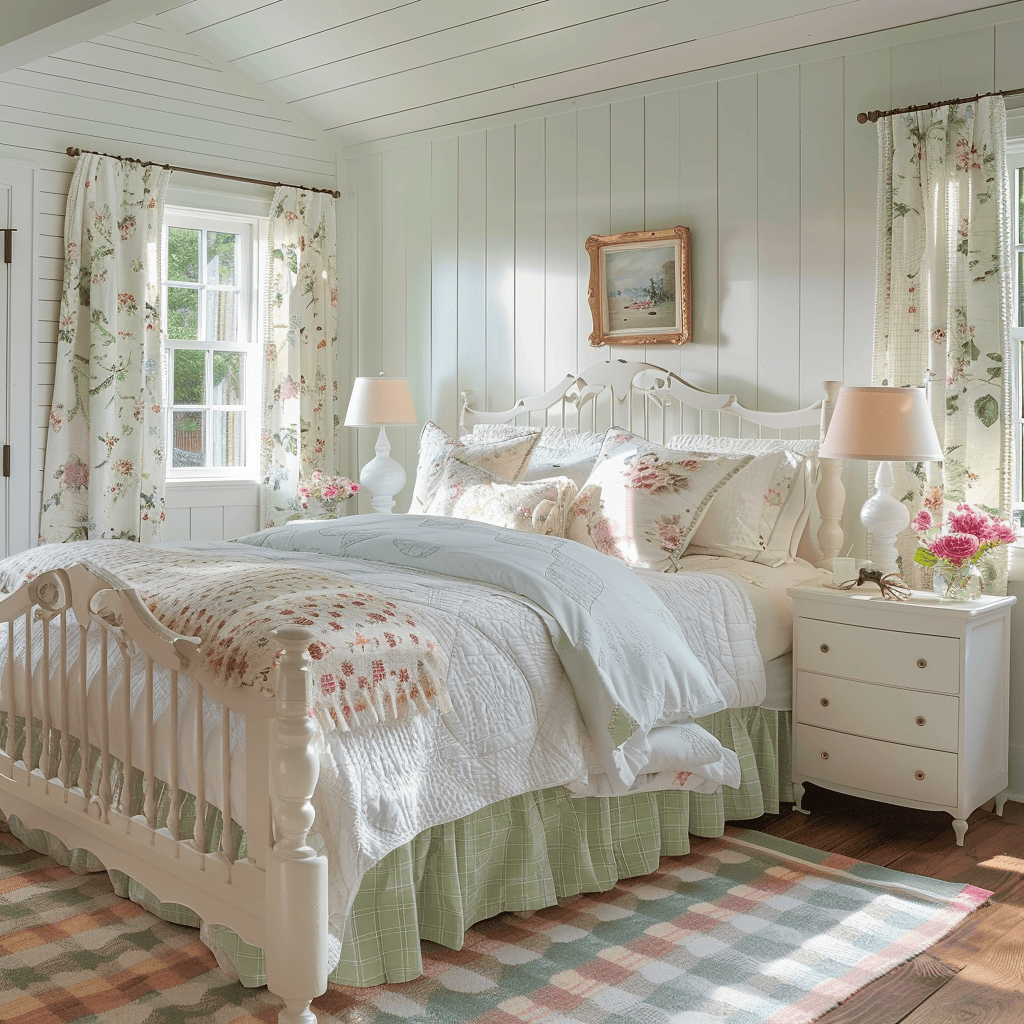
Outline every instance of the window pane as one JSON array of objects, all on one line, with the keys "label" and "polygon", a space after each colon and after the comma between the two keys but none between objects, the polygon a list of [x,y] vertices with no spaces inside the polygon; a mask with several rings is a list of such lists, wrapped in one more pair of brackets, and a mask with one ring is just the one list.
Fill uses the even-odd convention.
[{"label": "window pane", "polygon": [[205,352],[179,349],[173,352],[173,405],[205,405]]},{"label": "window pane", "polygon": [[199,306],[199,291],[192,289],[169,287],[167,291],[167,336],[173,340],[196,340],[198,336]]},{"label": "window pane", "polygon": [[206,294],[206,339],[212,341],[237,341],[237,321],[238,293],[233,291],[218,291],[208,290]]},{"label": "window pane", "polygon": [[172,467],[202,467],[206,465],[206,442],[204,426],[204,414],[200,412],[180,412],[176,411],[172,413],[173,423],[173,444]]},{"label": "window pane", "polygon": [[199,254],[199,231],[191,229],[168,227],[168,280],[182,282],[198,282],[200,261]]},{"label": "window pane", "polygon": [[207,232],[207,284],[237,285],[237,267],[238,263],[240,236],[235,233]]},{"label": "window pane", "polygon": [[212,420],[211,441],[212,467],[223,467],[244,466],[246,462],[245,447],[245,412],[235,412],[213,411],[211,415]]},{"label": "window pane", "polygon": [[213,393],[210,404],[229,405],[239,405],[245,403],[244,385],[245,354],[238,352],[218,352],[213,353]]}]

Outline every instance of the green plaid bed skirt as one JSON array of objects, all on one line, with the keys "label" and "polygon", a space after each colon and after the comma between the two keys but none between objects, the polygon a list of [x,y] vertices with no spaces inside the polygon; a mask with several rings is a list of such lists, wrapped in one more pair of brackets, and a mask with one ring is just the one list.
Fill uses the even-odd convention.
[{"label": "green plaid bed skirt", "polygon": [[[533,911],[584,892],[609,890],[619,879],[647,874],[657,867],[660,857],[688,854],[690,834],[707,837],[722,835],[726,821],[753,819],[791,800],[791,713],[752,708],[722,711],[700,722],[739,756],[742,783],[736,789],[725,787],[710,795],[671,791],[612,798],[574,798],[559,786],[500,801],[454,822],[429,828],[390,854],[365,874],[353,906],[339,961],[329,980],[345,985],[366,986],[411,980],[422,974],[421,938],[452,948],[461,948],[465,931],[476,922],[506,911]],[[218,926],[202,929],[203,940],[213,949],[222,968],[250,988],[265,984],[264,954],[228,929]],[[160,902],[147,890],[120,872],[110,871],[115,891],[164,919],[201,928],[200,918],[188,908]],[[13,833],[27,845],[80,872],[102,867],[83,850],[70,851],[47,833],[27,830],[16,818],[8,822]],[[220,821],[210,819],[207,836],[220,836]]]}]

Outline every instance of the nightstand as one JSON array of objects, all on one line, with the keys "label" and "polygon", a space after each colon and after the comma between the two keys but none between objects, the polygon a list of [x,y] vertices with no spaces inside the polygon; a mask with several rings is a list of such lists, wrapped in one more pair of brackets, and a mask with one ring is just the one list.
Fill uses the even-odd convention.
[{"label": "nightstand", "polygon": [[794,605],[793,779],[797,810],[802,810],[803,783],[808,781],[835,791],[904,806],[945,811],[952,816],[957,845],[962,847],[969,813],[991,799],[1001,815],[1007,781],[1010,613],[1015,597],[984,597],[972,602],[943,602],[921,593],[906,602],[885,601],[878,592],[835,590],[816,583],[789,588]]}]

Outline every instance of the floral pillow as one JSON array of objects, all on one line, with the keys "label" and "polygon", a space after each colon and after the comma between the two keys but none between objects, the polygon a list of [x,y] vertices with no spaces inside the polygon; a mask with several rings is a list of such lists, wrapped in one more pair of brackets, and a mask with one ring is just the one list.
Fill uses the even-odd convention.
[{"label": "floral pillow", "polygon": [[410,513],[425,513],[430,505],[441,479],[446,459],[455,452],[467,463],[481,467],[494,476],[509,483],[517,480],[524,474],[540,435],[540,429],[535,429],[512,437],[476,442],[470,435],[460,440],[452,437],[431,421],[427,421],[421,432],[418,461]]},{"label": "floral pillow", "polygon": [[[692,537],[689,553],[728,556],[775,566],[790,560],[790,536],[781,536],[784,531],[774,532],[781,513],[789,500],[795,479],[799,477],[804,458],[792,452],[780,451],[756,456],[721,489]],[[709,454],[690,452],[693,457],[708,458]],[[744,456],[731,455],[726,457],[739,458]]]},{"label": "floral pillow", "polygon": [[562,477],[526,482],[508,483],[479,467],[465,462],[462,455],[454,454],[446,460],[438,487],[427,510],[427,514],[474,520],[523,532],[564,536],[568,513],[578,487],[570,478]]},{"label": "floral pillow", "polygon": [[567,537],[639,567],[674,573],[696,529],[717,494],[731,478],[751,462],[752,456],[711,458],[700,458],[656,445],[623,431],[608,431],[602,455],[571,507]]},{"label": "floral pillow", "polygon": [[[774,567],[794,559],[814,501],[818,475],[817,452],[821,442],[804,439],[744,439],[694,435],[677,435],[669,440],[669,447],[709,455],[755,455],[755,463],[731,481],[718,497],[693,538],[690,554],[726,554]],[[777,467],[771,480],[764,486],[757,466],[761,458],[779,454],[785,458]],[[751,521],[760,517],[759,543],[763,532],[764,549],[752,554],[750,545],[739,538],[741,532],[750,535]],[[730,533],[730,516],[746,517],[746,525]]]}]

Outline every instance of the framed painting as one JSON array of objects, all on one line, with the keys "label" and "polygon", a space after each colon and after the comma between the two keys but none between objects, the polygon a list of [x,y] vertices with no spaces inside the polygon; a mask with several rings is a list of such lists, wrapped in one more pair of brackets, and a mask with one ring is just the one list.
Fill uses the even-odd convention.
[{"label": "framed painting", "polygon": [[590,257],[590,277],[588,295],[593,321],[593,330],[589,338],[592,346],[619,344],[645,345],[662,343],[683,344],[691,340],[691,278],[689,232],[687,227],[678,226],[665,230],[627,232],[608,236],[591,235],[584,244]]}]

